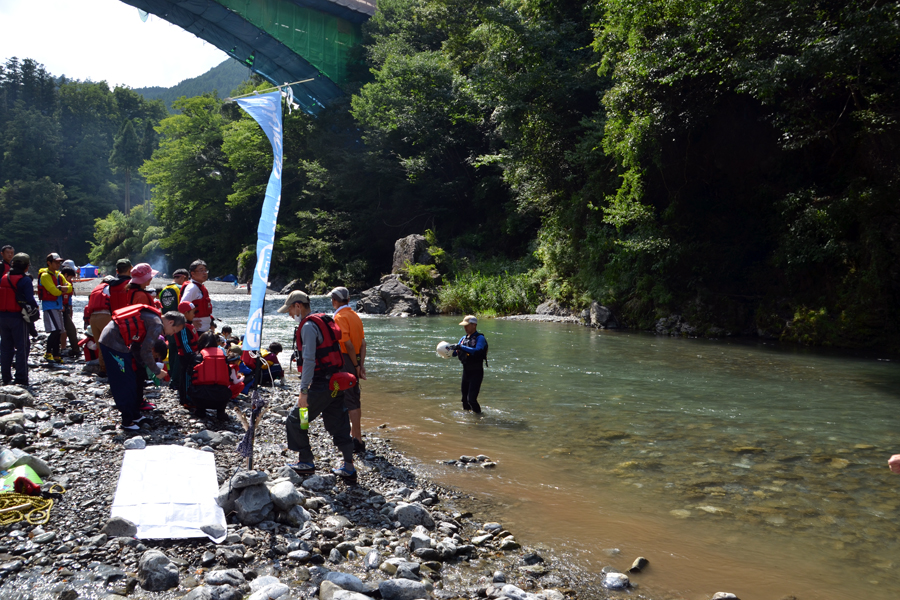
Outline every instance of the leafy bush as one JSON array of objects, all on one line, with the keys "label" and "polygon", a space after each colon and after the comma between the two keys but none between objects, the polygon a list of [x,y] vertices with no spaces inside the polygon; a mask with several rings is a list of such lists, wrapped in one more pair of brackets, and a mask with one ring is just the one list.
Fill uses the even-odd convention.
[{"label": "leafy bush", "polygon": [[468,271],[457,275],[453,281],[446,284],[439,290],[438,304],[440,311],[493,316],[532,313],[541,300],[540,290],[531,273],[488,275],[477,272]]}]

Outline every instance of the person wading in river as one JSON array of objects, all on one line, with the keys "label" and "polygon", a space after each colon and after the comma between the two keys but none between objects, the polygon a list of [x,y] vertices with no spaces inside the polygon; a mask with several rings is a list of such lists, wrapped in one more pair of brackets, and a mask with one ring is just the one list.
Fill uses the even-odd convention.
[{"label": "person wading in river", "polygon": [[464,327],[466,333],[453,348],[453,355],[458,357],[463,366],[463,371],[461,387],[462,405],[464,410],[480,414],[482,410],[477,400],[484,375],[484,364],[487,359],[488,344],[484,335],[477,331],[477,317],[468,314],[459,325]]}]

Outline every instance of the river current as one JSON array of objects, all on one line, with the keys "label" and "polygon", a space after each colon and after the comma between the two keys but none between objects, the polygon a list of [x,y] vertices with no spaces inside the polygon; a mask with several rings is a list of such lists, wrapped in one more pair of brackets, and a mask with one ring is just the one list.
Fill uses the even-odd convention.
[{"label": "river current", "polygon": [[[491,511],[520,541],[546,548],[590,571],[609,565],[624,571],[638,555],[648,557],[651,566],[631,579],[651,598],[706,599],[717,591],[731,591],[744,600],[776,600],[792,594],[799,599],[839,599],[896,600],[900,595],[900,477],[889,473],[886,458],[900,450],[900,368],[888,358],[818,351],[767,343],[676,339],[631,332],[598,331],[575,325],[484,319],[479,327],[490,342],[490,355],[481,394],[482,416],[462,412],[459,398],[460,364],[439,358],[433,349],[440,340],[454,342],[463,334],[458,317],[407,318],[365,317],[369,379],[363,383],[363,431],[387,424],[380,432],[408,455],[418,458],[432,478],[484,497],[497,507]],[[283,342],[282,362],[287,366],[294,322],[275,312],[284,297],[268,297],[263,342]],[[246,319],[249,297],[214,295],[215,314],[240,334]],[[483,453],[498,463],[493,470],[445,465],[444,460]],[[326,298],[314,298],[314,310],[331,311]]]}]

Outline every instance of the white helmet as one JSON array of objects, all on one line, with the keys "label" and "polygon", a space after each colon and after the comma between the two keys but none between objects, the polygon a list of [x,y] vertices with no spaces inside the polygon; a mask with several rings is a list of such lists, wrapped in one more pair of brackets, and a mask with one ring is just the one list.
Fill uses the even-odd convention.
[{"label": "white helmet", "polygon": [[446,359],[452,357],[453,351],[450,347],[449,343],[445,341],[440,341],[436,348],[436,352],[439,357]]}]

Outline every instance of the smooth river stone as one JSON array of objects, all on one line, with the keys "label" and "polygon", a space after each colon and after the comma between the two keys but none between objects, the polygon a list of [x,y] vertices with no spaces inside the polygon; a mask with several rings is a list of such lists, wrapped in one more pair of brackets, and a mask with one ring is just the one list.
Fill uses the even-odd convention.
[{"label": "smooth river stone", "polygon": [[692,514],[690,510],[682,509],[674,509],[670,511],[669,510],[669,514],[677,518],[682,519],[688,518]]}]

